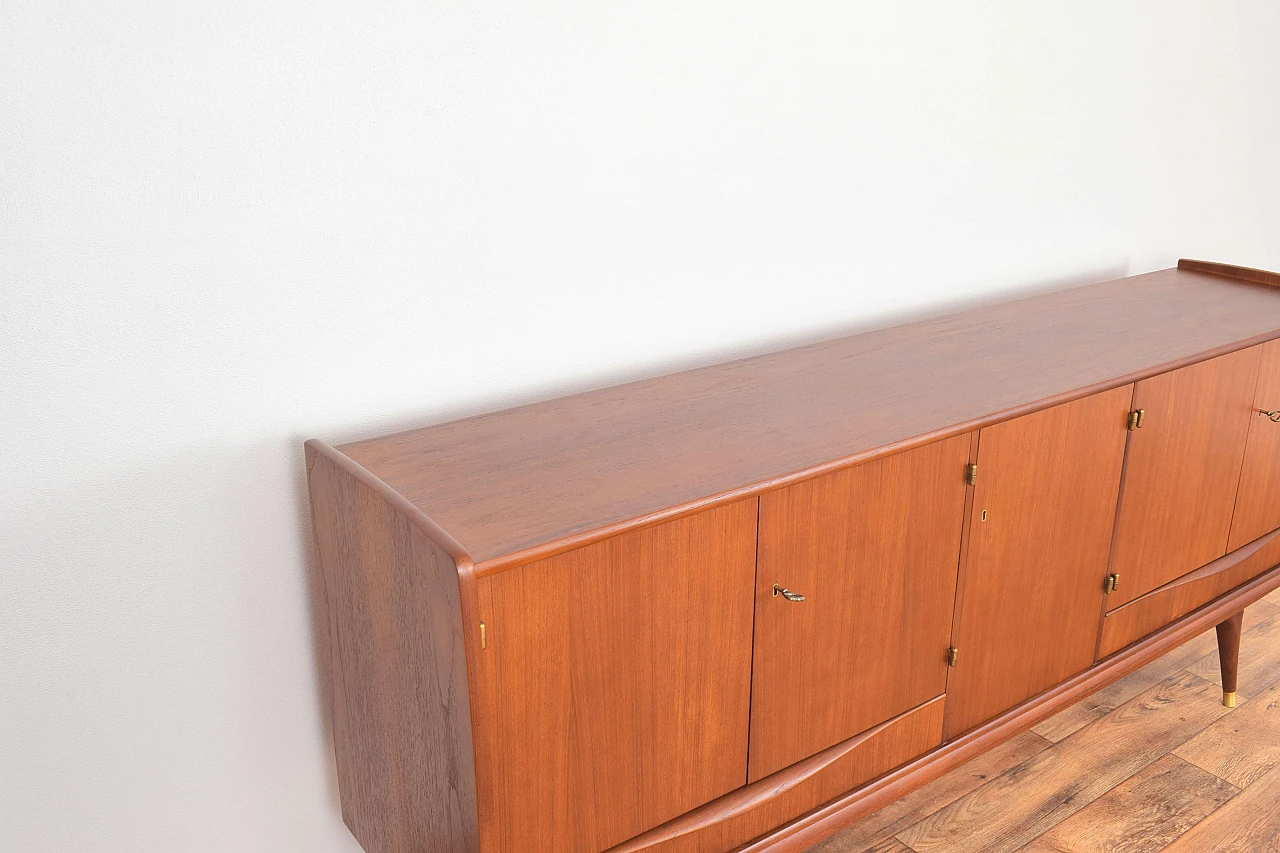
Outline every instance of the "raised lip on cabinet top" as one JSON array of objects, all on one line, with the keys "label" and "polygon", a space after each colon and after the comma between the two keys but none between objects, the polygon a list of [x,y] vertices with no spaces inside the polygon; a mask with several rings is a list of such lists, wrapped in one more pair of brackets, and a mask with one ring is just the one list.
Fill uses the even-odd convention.
[{"label": "raised lip on cabinet top", "polygon": [[532,404],[331,448],[320,441],[307,442],[310,449],[336,459],[395,501],[426,532],[447,548],[461,568],[481,576],[540,559],[616,534],[808,479],[836,469],[971,430],[1280,337],[1280,291],[1280,273],[1185,259],[1176,268],[1014,300],[944,316]]}]

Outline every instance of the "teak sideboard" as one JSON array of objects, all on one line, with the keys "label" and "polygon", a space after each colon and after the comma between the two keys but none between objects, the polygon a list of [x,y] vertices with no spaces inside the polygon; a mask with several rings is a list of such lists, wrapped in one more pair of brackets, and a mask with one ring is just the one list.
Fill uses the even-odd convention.
[{"label": "teak sideboard", "polygon": [[332,448],[307,442],[307,471],[330,636],[334,734],[343,818],[369,853],[715,853],[801,850],[1216,625],[1227,704],[1234,703],[1242,608],[1280,586],[1280,274],[1185,260],[1173,269],[1062,291]]}]

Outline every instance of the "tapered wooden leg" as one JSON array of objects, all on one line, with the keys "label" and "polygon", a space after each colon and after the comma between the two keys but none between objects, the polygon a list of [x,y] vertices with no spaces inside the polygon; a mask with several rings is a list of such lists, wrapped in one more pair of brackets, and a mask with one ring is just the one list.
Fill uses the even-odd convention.
[{"label": "tapered wooden leg", "polygon": [[1216,626],[1218,647],[1223,688],[1223,704],[1231,709],[1237,705],[1237,683],[1240,643],[1243,618],[1244,614],[1243,610]]}]

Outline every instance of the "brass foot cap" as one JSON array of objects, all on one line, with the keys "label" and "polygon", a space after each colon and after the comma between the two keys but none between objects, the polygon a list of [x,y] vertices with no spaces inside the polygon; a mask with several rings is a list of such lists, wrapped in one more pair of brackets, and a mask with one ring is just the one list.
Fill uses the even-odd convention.
[{"label": "brass foot cap", "polygon": [[1223,705],[1228,708],[1233,708],[1237,706],[1237,696],[1236,692],[1223,692]]}]

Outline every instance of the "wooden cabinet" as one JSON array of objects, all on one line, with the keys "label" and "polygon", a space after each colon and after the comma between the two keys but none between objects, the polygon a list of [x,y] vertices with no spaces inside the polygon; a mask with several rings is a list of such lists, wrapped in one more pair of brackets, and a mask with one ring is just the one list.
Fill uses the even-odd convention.
[{"label": "wooden cabinet", "polygon": [[800,850],[1121,677],[1176,645],[1218,625],[1226,702],[1234,701],[1240,609],[1280,586],[1280,425],[1256,412],[1280,409],[1280,274],[1183,261],[1176,269],[1066,290],[341,446],[307,442],[307,469],[325,614],[334,742],[343,818],[368,853],[758,853]]},{"label": "wooden cabinet", "polygon": [[952,737],[1089,667],[1094,661],[1102,599],[1126,439],[1126,422],[1132,387],[1125,386],[982,429],[978,439],[978,465],[955,640],[957,658],[947,686],[946,737]]},{"label": "wooden cabinet", "polygon": [[[1280,527],[1280,421],[1280,414],[1273,414],[1280,410],[1280,341],[1273,341],[1261,346],[1260,366],[1252,410],[1246,417],[1249,422],[1248,436],[1227,551],[1233,551]],[[1262,413],[1273,413],[1270,417]]]},{"label": "wooden cabinet", "polygon": [[1119,606],[1225,554],[1247,435],[1250,427],[1261,352],[1259,347],[1252,347],[1140,381],[1133,393],[1133,409],[1143,411],[1142,426],[1131,431],[1111,567],[1119,577],[1119,588],[1108,597],[1108,610]]},{"label": "wooden cabinet", "polygon": [[[971,437],[966,434],[764,494],[760,504],[759,558],[755,588],[756,625],[752,695],[750,781],[761,778],[943,694],[946,683],[946,654],[952,616],[965,495],[965,472]],[[804,601],[789,601],[775,586],[803,595]]]},{"label": "wooden cabinet", "polygon": [[746,779],[757,502],[750,499],[609,539],[478,581],[479,614],[486,627],[476,696],[482,743],[481,850],[596,853],[742,786]]}]

